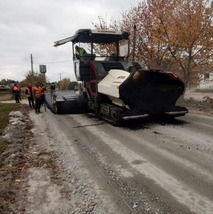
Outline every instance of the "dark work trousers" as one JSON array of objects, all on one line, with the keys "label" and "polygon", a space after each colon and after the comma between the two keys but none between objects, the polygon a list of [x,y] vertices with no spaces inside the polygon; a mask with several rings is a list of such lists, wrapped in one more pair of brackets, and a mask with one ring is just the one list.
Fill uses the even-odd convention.
[{"label": "dark work trousers", "polygon": [[45,99],[45,95],[40,96],[42,97],[41,104],[42,105],[44,105]]},{"label": "dark work trousers", "polygon": [[36,113],[40,113],[40,111],[42,99],[35,99],[35,111]]},{"label": "dark work trousers", "polygon": [[28,97],[28,101],[30,109],[31,108],[35,108],[34,102],[34,98],[32,97]]},{"label": "dark work trousers", "polygon": [[19,103],[19,92],[15,92],[14,95],[16,103]]}]

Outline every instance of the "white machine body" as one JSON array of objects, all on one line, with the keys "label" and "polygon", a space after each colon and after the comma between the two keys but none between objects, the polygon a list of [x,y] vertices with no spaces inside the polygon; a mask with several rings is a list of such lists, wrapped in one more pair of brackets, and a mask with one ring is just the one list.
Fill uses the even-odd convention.
[{"label": "white machine body", "polygon": [[98,92],[106,95],[111,99],[112,103],[113,103],[120,106],[124,106],[124,104],[122,100],[120,99],[119,90],[119,86],[127,79],[130,74],[129,72],[122,70],[115,69],[111,69],[106,77],[98,83]]}]

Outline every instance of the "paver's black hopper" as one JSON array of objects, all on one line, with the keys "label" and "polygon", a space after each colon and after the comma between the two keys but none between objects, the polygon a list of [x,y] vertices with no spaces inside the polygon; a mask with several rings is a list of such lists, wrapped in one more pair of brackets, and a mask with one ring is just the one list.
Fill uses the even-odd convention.
[{"label": "paver's black hopper", "polygon": [[48,106],[53,113],[62,114],[73,114],[84,113],[88,110],[86,110],[86,105],[85,101],[82,96],[77,95],[73,90],[69,90],[71,91],[62,91],[58,92],[55,94],[55,98],[54,100],[52,99],[50,94],[47,94],[46,97],[46,102]]},{"label": "paver's black hopper", "polygon": [[184,84],[177,76],[172,73],[168,73],[151,70],[138,70],[130,75],[121,85],[119,89],[120,97],[129,107],[131,111],[127,111],[127,114],[141,114],[158,115],[166,113],[174,114],[174,116],[178,116],[186,114],[188,112],[186,108],[182,107],[175,106],[177,99],[183,94],[184,90]]}]

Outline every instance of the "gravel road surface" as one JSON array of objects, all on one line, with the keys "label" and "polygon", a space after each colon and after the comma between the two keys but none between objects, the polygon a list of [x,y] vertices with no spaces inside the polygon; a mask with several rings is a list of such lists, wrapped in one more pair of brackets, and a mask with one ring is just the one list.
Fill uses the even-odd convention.
[{"label": "gravel road surface", "polygon": [[[129,122],[120,127],[116,127],[96,118],[91,114],[59,115],[53,114],[48,110],[40,114],[36,114],[25,106],[21,112],[14,112],[10,114],[10,123],[2,137],[9,142],[9,149],[2,154],[6,162],[4,169],[13,169],[20,171],[20,175],[14,173],[15,181],[14,187],[18,196],[11,201],[9,211],[3,213],[18,214],[88,214],[130,214],[134,213],[141,214],[213,214],[213,140],[213,117],[198,115],[191,113],[172,121],[160,121],[148,120]],[[7,188],[7,183],[4,187],[5,192],[12,193]],[[7,211],[7,199],[5,206]],[[5,176],[4,181],[9,175]]]},{"label": "gravel road surface", "polygon": [[[31,112],[31,117],[33,121],[37,121],[43,129],[42,136],[49,136],[45,141],[52,150],[56,151],[60,165],[64,170],[65,177],[68,182],[70,190],[70,203],[66,199],[62,204],[58,212],[50,212],[53,213],[71,213],[124,214],[136,213],[181,214],[189,213],[206,214],[213,214],[213,163],[213,118],[191,114],[179,118],[174,121],[139,121],[120,127],[116,127],[96,118],[92,115],[55,115],[48,111],[38,115]],[[52,193],[54,196],[54,187]],[[56,199],[53,203],[57,203]],[[68,212],[69,209],[73,210]]]}]

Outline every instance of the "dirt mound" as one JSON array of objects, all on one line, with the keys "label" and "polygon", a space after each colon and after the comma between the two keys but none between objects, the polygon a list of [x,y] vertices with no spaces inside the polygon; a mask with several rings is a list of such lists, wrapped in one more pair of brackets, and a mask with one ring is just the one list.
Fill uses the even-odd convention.
[{"label": "dirt mound", "polygon": [[15,208],[13,204],[16,200],[17,194],[20,190],[21,173],[23,169],[28,163],[27,157],[25,155],[29,145],[28,143],[30,138],[32,137],[31,129],[32,127],[32,122],[28,118],[28,108],[26,105],[22,105],[20,111],[15,112],[11,112],[9,116],[9,125],[4,131],[0,139],[0,141],[6,145],[6,149],[0,156],[0,164],[1,162],[0,169],[0,213],[11,213]]},{"label": "dirt mound", "polygon": [[[44,177],[49,179],[47,183],[49,184],[53,181],[59,184],[60,180],[58,176],[60,171],[55,161],[56,159],[54,152],[48,151],[44,148],[38,147],[38,142],[32,140],[34,136],[33,129],[33,124],[29,116],[29,107],[25,104],[20,104],[20,111],[14,111],[9,114],[9,124],[4,131],[1,137],[0,136],[0,141],[6,145],[6,149],[0,156],[0,213],[8,214],[17,213],[26,213],[26,207],[28,207],[30,203],[26,206],[25,202],[27,202],[26,194],[32,194],[37,195],[38,193],[29,193],[33,187],[30,188],[28,183],[30,175],[32,178],[32,180],[38,175],[42,174],[42,178],[41,176],[36,179],[42,183],[42,180]],[[37,210],[39,209],[39,205],[34,208]],[[31,169],[31,175],[28,173]],[[36,147],[36,151],[32,148]],[[47,190],[43,188],[43,192]],[[56,187],[53,189],[57,189]]]}]

